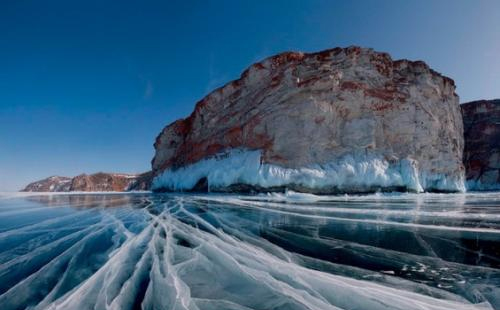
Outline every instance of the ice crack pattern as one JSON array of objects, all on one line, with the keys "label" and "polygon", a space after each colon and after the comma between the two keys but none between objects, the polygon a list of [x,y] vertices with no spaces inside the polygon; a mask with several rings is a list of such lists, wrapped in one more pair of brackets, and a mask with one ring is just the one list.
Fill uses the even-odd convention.
[{"label": "ice crack pattern", "polygon": [[5,195],[0,198],[0,309],[232,309],[236,310],[269,309],[500,309],[500,194],[412,194],[357,196],[319,196],[289,192],[284,194],[246,196],[216,195],[151,194],[147,193],[117,194]]}]

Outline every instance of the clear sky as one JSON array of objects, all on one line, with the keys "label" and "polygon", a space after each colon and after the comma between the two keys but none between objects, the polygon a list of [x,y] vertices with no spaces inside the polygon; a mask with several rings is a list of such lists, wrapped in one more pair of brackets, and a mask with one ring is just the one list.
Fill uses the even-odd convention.
[{"label": "clear sky", "polygon": [[190,113],[195,103],[211,90],[235,78],[252,63],[279,52],[290,50],[315,51],[338,46],[361,45],[390,53],[395,58],[421,59],[437,70],[454,79],[462,102],[500,97],[500,0],[318,1],[287,0],[279,1],[91,1],[42,1],[2,0],[0,4],[0,190],[17,190],[29,182],[52,175],[73,176],[83,172],[111,171],[116,172],[141,172],[149,169],[155,137],[165,125]]}]

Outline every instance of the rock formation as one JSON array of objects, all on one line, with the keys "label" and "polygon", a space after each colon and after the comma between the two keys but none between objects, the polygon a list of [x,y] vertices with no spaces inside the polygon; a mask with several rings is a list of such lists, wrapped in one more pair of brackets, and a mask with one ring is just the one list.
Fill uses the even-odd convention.
[{"label": "rock formation", "polygon": [[434,71],[421,61],[394,60],[387,54],[360,47],[332,49],[316,53],[287,52],[266,59],[251,66],[238,79],[214,91],[198,102],[192,114],[165,127],[154,143],[156,152],[152,164],[154,178],[153,190],[183,190],[238,191],[257,190],[270,191],[288,189],[316,193],[367,192],[382,190],[437,191],[464,191],[463,144],[463,126],[454,81]]},{"label": "rock formation", "polygon": [[471,190],[496,190],[500,189],[500,99],[495,100],[483,100],[466,103],[461,105],[463,115],[465,144],[464,155],[464,162],[466,170],[467,187]]},{"label": "rock formation", "polygon": [[153,172],[149,171],[138,175],[136,175],[135,181],[129,186],[128,190],[131,191],[137,191],[141,190],[142,191],[151,189],[152,173]]},{"label": "rock formation", "polygon": [[98,192],[103,191],[112,191],[119,192],[135,190],[149,190],[151,182],[151,172],[147,172],[142,174],[128,174],[106,173],[101,172],[90,175],[82,174],[72,178],[66,177],[54,176],[38,181],[31,183],[22,190],[26,192],[60,192],[83,191],[89,192],[94,191]]},{"label": "rock formation", "polygon": [[28,192],[65,192],[70,190],[71,184],[71,178],[67,177],[56,176],[52,176],[29,184],[21,191]]}]

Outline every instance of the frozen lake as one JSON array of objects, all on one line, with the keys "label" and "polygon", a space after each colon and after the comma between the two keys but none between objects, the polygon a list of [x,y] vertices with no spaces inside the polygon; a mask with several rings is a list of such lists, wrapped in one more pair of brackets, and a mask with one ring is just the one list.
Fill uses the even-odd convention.
[{"label": "frozen lake", "polygon": [[138,193],[120,194],[0,194],[0,309],[242,309],[357,309],[362,310],[385,309],[500,309],[500,193],[470,194],[403,194],[359,196],[317,196],[290,192],[285,194],[247,196],[233,195],[195,195]]}]

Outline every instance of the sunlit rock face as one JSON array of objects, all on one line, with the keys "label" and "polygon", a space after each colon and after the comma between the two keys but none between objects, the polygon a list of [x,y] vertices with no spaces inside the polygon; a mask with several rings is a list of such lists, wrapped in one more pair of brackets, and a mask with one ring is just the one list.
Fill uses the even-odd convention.
[{"label": "sunlit rock face", "polygon": [[282,53],[255,64],[243,72],[240,78],[214,91],[197,103],[192,114],[165,127],[155,142],[156,153],[152,163],[155,190],[280,190],[285,188],[312,193],[365,192],[382,190],[439,191],[464,191],[463,144],[463,126],[454,81],[434,71],[421,61],[394,60],[387,54],[359,47],[333,49],[315,53]]},{"label": "sunlit rock face", "polygon": [[26,192],[49,192],[92,191],[115,191],[119,192],[135,190],[149,190],[151,181],[151,172],[147,172],[140,175],[132,174],[106,173],[101,172],[90,175],[82,174],[72,178],[55,176],[31,183],[22,190]]},{"label": "sunlit rock face", "polygon": [[470,190],[487,190],[500,189],[500,99],[495,100],[484,100],[471,102],[461,105],[463,115],[465,144],[464,156],[464,160],[466,171],[467,185]]},{"label": "sunlit rock face", "polygon": [[137,175],[124,174],[104,173],[98,173],[90,175],[83,174],[73,178],[71,188],[72,191],[127,191],[136,181]]}]

